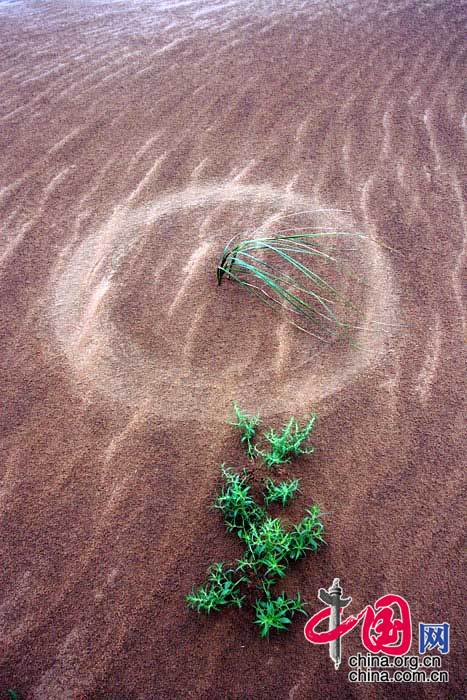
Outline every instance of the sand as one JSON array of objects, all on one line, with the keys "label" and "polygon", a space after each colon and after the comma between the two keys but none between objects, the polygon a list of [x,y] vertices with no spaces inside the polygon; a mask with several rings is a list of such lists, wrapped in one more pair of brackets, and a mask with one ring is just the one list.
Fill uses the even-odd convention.
[{"label": "sand", "polygon": [[[0,2],[0,188],[1,480],[0,691],[13,687],[27,700],[173,698],[248,700],[330,698],[461,698],[464,655],[463,542],[465,507],[463,469],[465,311],[461,284],[465,258],[465,208],[462,187],[464,133],[465,7],[458,1],[333,2],[89,0]],[[406,597],[412,608],[415,654],[419,622],[451,623],[451,651],[442,661],[451,678],[444,684],[351,684],[345,667],[348,654],[363,650],[357,631],[343,640],[344,665],[336,673],[325,648],[306,643],[301,620],[285,635],[260,640],[249,610],[230,610],[207,619],[185,609],[184,597],[213,561],[234,559],[241,551],[210,507],[217,487],[220,462],[245,465],[239,442],[226,422],[232,400],[261,413],[267,426],[316,410],[315,455],[294,463],[289,473],[302,479],[302,496],[286,513],[294,521],[310,503],[317,502],[326,514],[326,547],[294,567],[285,583],[286,591],[301,591],[312,613],[320,609],[317,590],[339,576],[355,612],[390,591]],[[365,322],[348,343],[321,343],[299,331],[230,282],[216,287],[215,266],[226,240],[243,232],[314,224],[361,232],[373,239],[350,260],[365,284],[358,294]]]}]

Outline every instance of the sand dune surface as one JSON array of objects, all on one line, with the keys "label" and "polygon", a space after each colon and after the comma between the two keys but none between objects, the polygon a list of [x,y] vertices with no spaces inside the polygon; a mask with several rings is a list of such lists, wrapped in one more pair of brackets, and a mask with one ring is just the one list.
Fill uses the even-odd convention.
[{"label": "sand dune surface", "polygon": [[[28,700],[101,699],[304,700],[310,698],[461,698],[465,632],[463,608],[464,436],[465,250],[465,5],[447,0],[288,0],[73,0],[0,1],[0,295],[1,479],[0,692],[13,687]],[[249,612],[230,610],[207,619],[187,610],[183,599],[212,561],[233,559],[241,554],[210,507],[217,486],[220,462],[245,465],[238,440],[225,422],[234,399],[272,425],[317,411],[316,453],[290,467],[302,481],[302,495],[286,514],[293,521],[314,501],[326,512],[326,548],[294,567],[284,585],[290,593],[299,589],[314,611],[318,610],[317,590],[339,576],[357,611],[389,591],[409,599],[414,622],[450,622],[452,651],[442,661],[451,678],[444,684],[351,684],[345,669],[335,672],[326,649],[306,643],[301,621],[286,635],[260,641]],[[324,342],[305,334],[229,280],[217,287],[215,269],[223,247],[232,236],[259,235],[307,227],[363,234],[366,238],[332,240],[333,252],[345,257],[349,275],[339,281],[361,311],[361,322],[348,338]],[[344,638],[345,656],[362,650],[358,633]]]}]

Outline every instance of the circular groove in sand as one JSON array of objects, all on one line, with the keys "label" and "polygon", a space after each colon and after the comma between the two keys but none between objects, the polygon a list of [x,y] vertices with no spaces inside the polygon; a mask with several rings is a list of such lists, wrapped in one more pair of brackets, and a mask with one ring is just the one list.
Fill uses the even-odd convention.
[{"label": "circular groove in sand", "polygon": [[[338,364],[317,373],[317,355],[292,376],[283,365],[284,348],[289,330],[278,318],[276,331],[280,340],[279,348],[259,380],[263,359],[250,353],[238,360],[244,364],[243,371],[233,371],[228,362],[216,371],[210,372],[196,367],[196,355],[188,364],[183,361],[183,347],[190,348],[190,336],[205,310],[190,306],[190,284],[204,284],[198,278],[200,269],[209,262],[214,272],[218,252],[223,242],[216,240],[208,226],[186,234],[192,237],[189,251],[182,264],[167,251],[155,272],[155,286],[163,268],[168,266],[173,272],[174,286],[171,304],[162,308],[158,332],[169,331],[178,307],[184,304],[187,321],[186,336],[181,341],[180,352],[171,354],[163,363],[143,351],[128,333],[123,332],[112,316],[112,310],[126,283],[119,272],[136,250],[154,243],[154,224],[166,216],[201,207],[208,215],[217,207],[228,205],[239,209],[263,206],[279,216],[285,213],[317,209],[317,204],[308,198],[266,185],[247,185],[231,181],[193,187],[166,195],[147,205],[136,208],[119,206],[102,228],[64,255],[53,276],[51,314],[55,336],[66,356],[74,375],[91,390],[128,407],[147,405],[150,411],[174,419],[187,419],[196,415],[217,413],[224,402],[246,394],[254,383],[275,381],[274,396],[268,396],[269,410],[280,410],[303,397],[309,405],[339,390],[378,358],[385,346],[384,336],[363,330],[358,332],[357,348],[343,355]],[[366,277],[369,281],[365,320],[377,319],[386,323],[393,322],[395,299],[389,262],[383,248],[370,242],[365,256]],[[303,334],[300,341],[306,347],[310,337]],[[280,378],[273,373],[282,365]],[[224,303],[221,297],[216,303]]]}]

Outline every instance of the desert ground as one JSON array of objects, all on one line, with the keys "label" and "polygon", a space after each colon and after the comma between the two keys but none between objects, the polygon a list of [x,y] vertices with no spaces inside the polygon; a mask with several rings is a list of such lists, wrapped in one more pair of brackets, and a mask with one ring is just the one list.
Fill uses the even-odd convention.
[{"label": "desert ground", "polygon": [[[0,348],[1,444],[0,694],[11,688],[26,700],[187,700],[461,698],[465,657],[465,483],[463,466],[465,314],[462,285],[466,246],[464,184],[466,5],[452,0],[225,0],[3,0],[0,4]],[[339,577],[355,613],[390,591],[410,602],[416,654],[419,622],[451,624],[450,652],[441,659],[450,676],[448,683],[370,684],[348,682],[347,655],[364,651],[357,630],[343,640],[343,666],[336,673],[325,647],[308,644],[303,633],[304,617],[294,619],[290,632],[260,639],[249,609],[223,611],[208,618],[186,608],[185,595],[203,580],[210,562],[234,559],[242,550],[210,507],[219,485],[219,464],[247,466],[237,435],[226,422],[234,399],[273,427],[316,410],[315,454],[294,462],[290,473],[301,479],[302,495],[286,512],[294,522],[310,503],[318,503],[325,514],[326,546],[291,568],[284,590],[303,593],[310,615],[321,608],[316,592]],[[311,338],[229,280],[217,287],[215,265],[227,240],[246,232],[313,225],[364,233],[370,244],[350,255],[352,270],[364,283],[357,295],[364,319],[349,343]]]}]

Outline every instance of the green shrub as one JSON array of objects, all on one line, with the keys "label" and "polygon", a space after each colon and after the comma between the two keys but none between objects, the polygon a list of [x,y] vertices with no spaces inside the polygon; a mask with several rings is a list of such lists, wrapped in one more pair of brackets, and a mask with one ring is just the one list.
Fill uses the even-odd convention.
[{"label": "green shrub", "polygon": [[[243,555],[230,567],[218,562],[210,567],[205,584],[193,590],[185,597],[188,607],[207,614],[227,606],[241,607],[252,592],[256,597],[253,605],[255,613],[255,623],[259,625],[261,637],[267,637],[271,630],[283,630],[287,628],[296,612],[304,612],[299,593],[295,598],[288,598],[285,593],[275,597],[271,589],[285,577],[290,564],[304,556],[310,551],[315,552],[324,541],[319,506],[313,506],[307,510],[304,518],[291,528],[286,528],[280,517],[270,517],[266,509],[271,503],[278,502],[284,507],[298,493],[299,479],[285,480],[276,484],[269,478],[264,484],[261,495],[265,507],[260,506],[252,494],[253,474],[246,469],[236,470],[221,464],[222,487],[212,506],[221,513],[226,529],[239,537],[244,547]],[[309,454],[311,450],[300,447],[313,427],[314,415],[304,428],[300,428],[294,418],[290,420],[280,436],[279,447],[272,446],[272,451],[277,450],[278,463],[288,461],[293,454]],[[242,440],[248,455],[252,445],[251,441]],[[254,446],[254,454],[261,454]],[[264,434],[272,436],[270,431]]]},{"label": "green shrub", "polygon": [[290,462],[292,457],[296,457],[306,454],[311,454],[315,451],[313,446],[303,447],[303,443],[307,440],[314,426],[317,417],[314,413],[302,428],[301,428],[295,418],[291,417],[289,421],[284,425],[281,432],[277,432],[272,428],[264,433],[264,437],[271,447],[267,450],[261,450],[257,449],[257,454],[262,457],[267,467],[272,468],[282,464]]},{"label": "green shrub", "polygon": [[255,610],[256,615],[254,623],[260,625],[260,633],[261,637],[267,637],[271,629],[281,630],[285,630],[292,621],[292,616],[297,612],[306,613],[303,607],[299,592],[295,598],[288,598],[284,592],[275,598],[260,599],[255,602]]},{"label": "green shrub", "polygon": [[299,489],[299,479],[287,480],[275,484],[273,480],[269,479],[265,482],[264,499],[266,506],[267,506],[271,503],[279,502],[284,507],[288,504],[291,499],[295,497]]},{"label": "green shrub", "polygon": [[242,474],[233,472],[231,468],[221,465],[222,474],[225,484],[213,505],[214,508],[220,510],[224,519],[226,526],[229,532],[234,532],[242,537],[244,532],[249,529],[254,522],[263,517],[264,513],[263,509],[259,506],[250,494],[249,475],[245,469]]},{"label": "green shrub", "polygon": [[259,416],[256,415],[252,416],[242,411],[236,402],[233,404],[236,420],[229,423],[231,425],[239,429],[242,433],[241,442],[244,443],[248,457],[251,459],[255,456],[255,449],[252,443],[252,440],[255,436],[257,427],[260,422]]},{"label": "green shrub", "polygon": [[223,563],[216,563],[211,566],[208,575],[207,583],[203,586],[199,587],[186,596],[187,606],[199,612],[204,612],[208,614],[213,611],[217,611],[224,606],[234,606],[241,607],[245,597],[239,593],[238,586],[244,581],[243,577],[238,577],[237,571],[230,569],[224,569]]},{"label": "green shrub", "polygon": [[320,510],[318,506],[313,506],[307,510],[308,515],[303,518],[291,531],[291,537],[289,549],[289,556],[291,560],[297,560],[305,555],[307,551],[311,551],[316,552],[320,544],[324,543],[323,534],[324,527],[320,519]]}]

